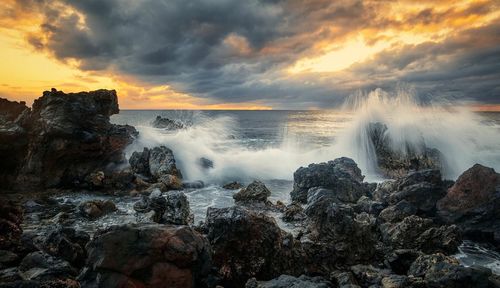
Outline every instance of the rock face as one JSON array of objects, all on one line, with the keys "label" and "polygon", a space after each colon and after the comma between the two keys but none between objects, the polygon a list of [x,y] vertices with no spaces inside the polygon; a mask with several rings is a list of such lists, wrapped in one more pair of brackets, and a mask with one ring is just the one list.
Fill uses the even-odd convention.
[{"label": "rock face", "polygon": [[52,91],[45,91],[42,96],[34,102],[31,110],[27,109],[12,122],[0,128],[0,146],[5,145],[5,126],[16,126],[10,130],[10,139],[21,136],[26,143],[22,155],[13,154],[19,165],[13,170],[16,177],[14,188],[24,189],[29,188],[74,187],[82,183],[87,175],[97,170],[106,170],[113,163],[119,164],[125,160],[123,151],[125,147],[131,143],[137,133],[133,127],[125,125],[114,125],[109,122],[109,116],[119,112],[116,93],[112,90],[101,90],[68,94],[52,89]]},{"label": "rock face", "polygon": [[368,191],[363,182],[364,177],[357,165],[352,159],[343,157],[325,163],[311,164],[307,167],[300,167],[294,174],[294,185],[293,190],[290,194],[293,201],[306,202],[309,189],[319,187],[329,189],[335,192],[337,198],[344,202],[356,202],[361,196],[366,195]]},{"label": "rock face", "polygon": [[21,207],[15,203],[10,201],[5,200],[0,198],[0,250],[9,250],[15,248],[19,243],[22,232],[21,225],[23,217],[23,211]]},{"label": "rock face", "polygon": [[389,135],[388,128],[385,124],[379,122],[371,123],[367,126],[367,134],[373,146],[377,159],[377,164],[383,175],[393,178],[401,177],[412,171],[417,171],[423,169],[441,169],[440,156],[440,152],[436,149],[427,147],[422,139],[419,144],[410,143],[406,143],[405,148],[406,151],[399,151],[392,148],[391,141]]},{"label": "rock face", "polygon": [[181,123],[167,118],[160,117],[162,116],[157,116],[153,122],[151,124],[154,128],[158,128],[168,130],[177,130],[185,128],[183,127],[185,126]]},{"label": "rock face", "polygon": [[230,287],[242,287],[250,277],[256,277],[259,279],[270,279],[276,276],[276,270],[273,263],[278,257],[283,241],[281,231],[273,219],[267,216],[249,211],[239,206],[227,208],[208,208],[207,213],[207,220],[208,238],[213,248],[214,252],[213,260],[215,265],[218,269],[221,276],[223,285]]},{"label": "rock face", "polygon": [[267,187],[261,182],[256,180],[251,183],[245,188],[241,189],[238,193],[234,194],[233,197],[237,203],[242,202],[266,202],[271,193]]},{"label": "rock face", "polygon": [[148,178],[154,182],[159,182],[164,184],[167,190],[170,189],[182,189],[182,175],[179,169],[177,169],[175,159],[172,150],[164,146],[160,146],[150,149],[146,148],[141,152],[134,152],[131,156],[129,160],[133,172],[140,174]]},{"label": "rock face", "polygon": [[88,253],[87,268],[81,276],[82,287],[167,287],[172,288],[179,287],[207,287],[206,281],[211,265],[211,251],[207,240],[188,226],[176,226],[152,224],[133,225],[115,226],[98,234],[87,246]]},{"label": "rock face", "polygon": [[448,191],[445,197],[438,202],[438,213],[445,221],[455,223],[461,227],[468,236],[492,242],[498,247],[500,247],[500,174],[489,168],[476,164],[462,174]]}]

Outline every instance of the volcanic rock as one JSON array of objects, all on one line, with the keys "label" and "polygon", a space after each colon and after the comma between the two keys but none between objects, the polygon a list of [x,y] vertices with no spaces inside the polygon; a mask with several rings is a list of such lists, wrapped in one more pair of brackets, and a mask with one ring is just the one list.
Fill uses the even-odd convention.
[{"label": "volcanic rock", "polygon": [[81,203],[79,206],[79,210],[82,215],[88,219],[95,220],[105,215],[113,212],[117,210],[116,206],[112,201],[108,200],[105,201],[101,200],[92,200]]},{"label": "volcanic rock", "polygon": [[155,119],[151,124],[154,128],[158,128],[168,130],[177,130],[185,128],[183,127],[185,126],[181,123],[174,120],[168,119],[169,118],[164,118],[158,115]]},{"label": "volcanic rock", "polygon": [[233,197],[235,199],[236,203],[241,202],[266,202],[271,193],[267,187],[261,182],[256,180],[251,183],[245,188],[241,189],[238,193],[234,194]]},{"label": "volcanic rock", "polygon": [[297,287],[310,288],[326,288],[331,287],[332,284],[327,280],[321,277],[310,277],[303,275],[298,277],[294,277],[289,275],[282,275],[277,278],[267,281],[258,281],[254,278],[252,278],[246,283],[245,288],[293,288]]}]

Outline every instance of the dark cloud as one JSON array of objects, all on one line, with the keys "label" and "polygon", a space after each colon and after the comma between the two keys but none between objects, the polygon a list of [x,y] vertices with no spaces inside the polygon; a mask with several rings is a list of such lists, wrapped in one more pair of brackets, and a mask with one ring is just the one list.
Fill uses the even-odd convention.
[{"label": "dark cloud", "polygon": [[37,50],[46,50],[62,61],[77,59],[84,70],[110,70],[131,75],[155,84],[169,84],[177,90],[216,101],[242,102],[259,100],[279,108],[325,107],[338,104],[342,98],[358,89],[370,89],[376,87],[390,87],[401,81],[410,82],[423,94],[451,96],[462,99],[470,98],[488,102],[499,102],[500,44],[498,23],[452,35],[441,43],[429,42],[418,45],[399,45],[381,53],[367,62],[355,65],[340,73],[312,73],[300,75],[289,75],[282,71],[302,57],[318,54],[316,44],[322,41],[340,41],[366,28],[374,31],[367,38],[372,45],[386,37],[376,31],[388,28],[405,30],[421,25],[436,25],[454,17],[480,15],[490,12],[496,7],[492,2],[478,2],[463,10],[452,8],[439,12],[431,7],[420,10],[404,19],[391,17],[390,13],[384,13],[388,6],[385,1],[265,0],[233,1],[229,0],[87,0],[81,1],[61,0],[57,1],[23,0],[22,5],[45,15],[40,33],[27,38]]}]

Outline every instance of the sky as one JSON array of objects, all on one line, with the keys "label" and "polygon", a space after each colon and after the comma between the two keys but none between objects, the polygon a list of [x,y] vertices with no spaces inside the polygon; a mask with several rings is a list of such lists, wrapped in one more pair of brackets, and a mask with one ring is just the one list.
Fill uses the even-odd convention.
[{"label": "sky", "polygon": [[411,87],[422,101],[433,103],[463,103],[486,110],[500,108],[500,1],[420,0],[365,0],[141,0],[1,0],[0,8],[0,97],[18,101],[26,101],[29,105],[45,91],[53,87],[66,92],[88,91],[103,88],[117,90],[121,109],[316,109],[333,108],[342,104],[349,95],[378,88],[393,92],[399,87]]}]

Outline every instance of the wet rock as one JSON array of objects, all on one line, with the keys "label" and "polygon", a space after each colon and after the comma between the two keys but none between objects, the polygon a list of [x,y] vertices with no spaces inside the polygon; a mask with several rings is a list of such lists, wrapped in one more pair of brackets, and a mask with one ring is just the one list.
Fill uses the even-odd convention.
[{"label": "wet rock", "polygon": [[157,128],[169,130],[176,130],[183,129],[184,127],[184,125],[180,122],[166,118],[160,117],[162,116],[157,116],[153,122],[151,123],[152,127]]},{"label": "wet rock", "polygon": [[368,193],[367,187],[363,183],[364,176],[362,175],[360,170],[352,159],[343,157],[325,163],[311,164],[307,167],[300,167],[294,174],[294,186],[293,190],[290,194],[293,201],[305,203],[307,199],[307,195],[309,190],[314,187],[320,187],[332,190],[336,193],[336,196],[340,201],[354,203],[362,196]]},{"label": "wet rock", "polygon": [[[0,270],[0,283],[6,283],[18,281],[22,280],[23,279],[19,276],[17,267],[10,267],[12,268],[8,268]],[[2,284],[0,284],[0,287],[2,287]]]},{"label": "wet rock", "polygon": [[85,177],[92,172],[100,170],[104,171],[109,167],[123,163],[125,159],[123,151],[133,140],[138,133],[133,127],[126,125],[115,125],[110,123],[109,116],[118,113],[117,93],[113,90],[101,90],[68,94],[52,89],[52,91],[45,91],[42,97],[34,101],[31,111],[25,115],[19,125],[28,132],[27,137],[28,144],[24,156],[17,160],[20,162],[19,172],[16,178],[16,189],[63,187],[73,187],[78,186],[85,182]]},{"label": "wet rock", "polygon": [[95,220],[107,214],[108,214],[118,210],[115,205],[112,201],[108,200],[105,201],[101,200],[92,200],[81,203],[78,208],[81,214],[85,217],[91,220]]},{"label": "wet rock", "polygon": [[19,266],[19,274],[23,280],[29,280],[42,281],[72,278],[77,274],[76,270],[67,262],[42,252],[33,252],[24,257]]},{"label": "wet rock", "polygon": [[456,259],[439,254],[434,254],[432,255],[423,255],[416,259],[409,269],[408,274],[418,277],[422,277],[426,281],[428,286],[433,287],[489,287],[489,278],[491,275],[491,270],[477,267],[461,267]]},{"label": "wet rock", "polygon": [[467,237],[482,241],[488,241],[500,248],[500,174],[489,168],[476,164],[462,174],[448,191],[445,197],[438,202],[438,213],[442,219],[450,223],[455,223],[463,230]]},{"label": "wet rock", "polygon": [[182,182],[182,186],[183,188],[194,189],[200,189],[204,187],[205,185],[203,181],[199,180],[195,181],[189,182]]},{"label": "wet rock", "polygon": [[149,177],[151,176],[151,173],[149,167],[149,155],[150,151],[149,148],[144,148],[142,152],[138,152],[138,151],[133,152],[129,159],[129,163],[133,172]]},{"label": "wet rock", "polygon": [[377,157],[377,163],[379,168],[383,175],[393,178],[404,176],[409,172],[432,168],[433,169],[440,169],[441,167],[440,160],[441,156],[438,150],[426,146],[423,140],[418,143],[406,143],[404,151],[400,151],[390,148],[395,146],[391,142],[390,134],[386,125],[379,122],[371,123],[366,127],[368,136],[372,143]]},{"label": "wet rock", "polygon": [[0,250],[0,269],[2,269],[6,267],[9,267],[14,266],[15,263],[18,262],[19,258],[19,256],[11,251],[5,250]]},{"label": "wet rock", "polygon": [[205,169],[207,169],[214,168],[214,164],[213,161],[204,157],[202,157],[198,159],[199,166]]},{"label": "wet rock", "polygon": [[381,286],[384,288],[403,288],[408,287],[409,282],[410,282],[407,276],[401,275],[390,275],[383,278],[382,278],[381,282]]},{"label": "wet rock", "polygon": [[85,262],[86,256],[85,245],[90,241],[90,237],[85,231],[78,231],[69,227],[57,227],[48,232],[42,241],[41,248],[46,252],[51,255],[65,260],[72,264],[75,267],[81,268]]},{"label": "wet rock", "polygon": [[439,170],[428,170],[423,170],[409,173],[404,177],[398,179],[395,184],[395,191],[390,194],[389,199],[389,203],[394,204],[402,200],[406,200],[420,211],[428,215],[433,215],[436,208],[437,201],[443,197],[446,193],[442,182]]},{"label": "wet rock", "polygon": [[224,189],[233,190],[235,190],[243,188],[243,185],[241,183],[234,181],[235,182],[231,182],[226,184],[222,186]]},{"label": "wet rock", "polygon": [[[182,175],[178,169],[177,170],[175,159],[172,150],[164,146],[161,146],[150,149],[146,148],[141,152],[133,152],[129,160],[129,164],[131,165],[132,171],[150,178],[154,181],[160,180],[163,183],[168,186],[175,184],[178,188],[182,186]],[[175,182],[173,177],[176,177]],[[172,177],[168,177],[169,174]]]},{"label": "wet rock", "polygon": [[335,285],[337,285],[334,287],[345,288],[360,288],[353,274],[349,271],[345,272],[341,271],[335,271],[330,274],[330,278]]},{"label": "wet rock", "polygon": [[14,202],[4,199],[0,199],[0,250],[10,250],[18,246],[21,237],[22,231],[21,225],[23,218],[23,212],[21,206]]},{"label": "wet rock", "polygon": [[394,180],[387,180],[385,181],[377,184],[375,191],[373,193],[373,199],[376,201],[383,203],[388,203],[390,194],[396,189],[396,181]]},{"label": "wet rock", "polygon": [[172,190],[179,190],[183,188],[182,180],[176,176],[174,175],[166,174],[168,175],[164,175],[160,176],[158,180],[161,185],[160,186],[160,190],[164,192],[166,192]]},{"label": "wet rock", "polygon": [[275,270],[274,261],[278,259],[283,240],[281,231],[274,220],[270,217],[247,210],[239,206],[225,208],[208,208],[207,213],[206,223],[208,231],[208,238],[214,251],[213,261],[222,278],[222,285],[232,287],[240,287],[244,285],[249,278],[255,277],[259,279],[270,279],[279,275]]},{"label": "wet rock", "polygon": [[374,201],[368,197],[366,196],[361,196],[353,207],[356,212],[359,213],[365,212],[376,216],[385,208],[385,206],[382,202]]},{"label": "wet rock", "polygon": [[246,284],[244,288],[293,288],[297,287],[310,288],[326,288],[331,287],[332,284],[327,280],[321,277],[310,277],[303,275],[296,277],[291,276],[287,275],[282,275],[277,278],[267,281],[258,281],[254,278],[249,279]]},{"label": "wet rock", "polygon": [[166,208],[160,223],[174,224],[181,225],[185,225],[192,224],[194,219],[193,215],[190,211],[189,203],[184,193],[179,191],[173,191],[166,194]]},{"label": "wet rock", "polygon": [[423,255],[423,253],[417,250],[413,249],[396,249],[385,256],[384,262],[387,267],[397,274],[403,275],[407,274],[410,267],[419,256]]},{"label": "wet rock", "polygon": [[282,218],[284,222],[291,222],[302,221],[306,219],[306,216],[303,207],[298,203],[294,202],[285,207]]},{"label": "wet rock", "polygon": [[83,287],[114,287],[122,285],[133,285],[137,287],[205,287],[207,278],[212,265],[211,258],[211,250],[207,240],[191,228],[184,226],[177,226],[153,224],[136,224],[132,225],[114,226],[107,230],[98,233],[94,239],[87,245],[88,254],[87,267],[80,276],[80,281]]},{"label": "wet rock", "polygon": [[386,222],[394,223],[402,221],[405,218],[409,216],[417,214],[417,208],[404,199],[396,204],[388,207],[381,211],[378,218]]},{"label": "wet rock", "polygon": [[251,183],[245,188],[241,189],[238,193],[234,194],[233,197],[236,203],[241,202],[266,202],[271,193],[267,187],[261,182],[256,180]]},{"label": "wet rock", "polygon": [[380,269],[375,267],[371,265],[365,265],[359,264],[351,267],[351,271],[359,284],[363,287],[368,287],[372,285],[380,285],[383,278],[389,276],[391,273],[391,271],[387,269]]}]

